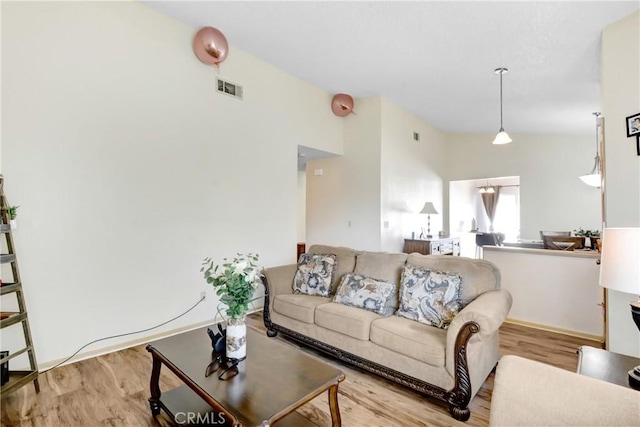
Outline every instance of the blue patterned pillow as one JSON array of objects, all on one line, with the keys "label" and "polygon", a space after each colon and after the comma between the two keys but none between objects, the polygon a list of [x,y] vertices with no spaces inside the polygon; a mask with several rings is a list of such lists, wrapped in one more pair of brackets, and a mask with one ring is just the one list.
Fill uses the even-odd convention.
[{"label": "blue patterned pillow", "polygon": [[347,273],[344,276],[334,298],[334,302],[349,306],[361,308],[371,311],[378,314],[387,316],[393,313],[393,297],[395,293],[396,286],[392,283],[368,277],[353,273]]},{"label": "blue patterned pillow", "polygon": [[333,280],[334,273],[337,269],[336,254],[310,254],[306,253],[299,256],[298,268],[294,277],[293,286],[294,293],[300,293],[310,295],[316,295],[325,297],[329,297]]},{"label": "blue patterned pillow", "polygon": [[447,329],[452,320],[462,307],[460,293],[461,295],[462,275],[454,273],[434,271],[411,265],[406,265],[403,270],[400,294],[400,306],[396,315],[411,319],[443,329]]}]

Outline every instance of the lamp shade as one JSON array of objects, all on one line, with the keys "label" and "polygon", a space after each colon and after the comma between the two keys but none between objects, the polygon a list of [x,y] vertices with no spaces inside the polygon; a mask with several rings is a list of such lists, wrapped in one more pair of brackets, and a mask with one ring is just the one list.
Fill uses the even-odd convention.
[{"label": "lamp shade", "polygon": [[506,132],[502,129],[501,129],[497,135],[492,143],[492,144],[497,145],[507,144],[512,142],[512,140]]},{"label": "lamp shade", "polygon": [[422,214],[438,214],[438,212],[435,208],[432,202],[425,202],[424,206],[420,212]]},{"label": "lamp shade", "polygon": [[601,186],[601,177],[600,173],[594,173],[585,175],[579,177],[584,183],[592,187],[600,188]]},{"label": "lamp shade", "polygon": [[640,228],[606,228],[603,230],[601,262],[599,284],[603,287],[621,292],[640,295]]}]

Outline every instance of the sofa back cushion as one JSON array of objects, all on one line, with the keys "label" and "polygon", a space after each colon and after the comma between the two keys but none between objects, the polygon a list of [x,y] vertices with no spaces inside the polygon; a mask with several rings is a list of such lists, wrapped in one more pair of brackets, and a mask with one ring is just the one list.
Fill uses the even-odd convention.
[{"label": "sofa back cushion", "polygon": [[404,268],[400,293],[400,306],[396,315],[443,329],[447,329],[453,319],[461,309],[460,292],[462,281],[462,274],[436,271],[407,264]]},{"label": "sofa back cushion", "polygon": [[486,260],[479,260],[456,256],[434,255],[423,255],[415,253],[408,255],[407,263],[416,266],[432,270],[443,271],[460,274],[462,277],[461,298],[463,306],[467,305],[481,294],[493,290],[500,289],[500,273],[496,265]]},{"label": "sofa back cushion", "polygon": [[298,267],[293,280],[293,292],[309,295],[316,295],[329,298],[332,288],[333,279],[335,271],[336,259],[336,254],[313,254],[305,253],[300,255],[298,263]]},{"label": "sofa back cushion", "polygon": [[397,291],[397,287],[391,282],[383,281],[353,273],[348,273],[343,276],[342,282],[335,293],[334,302],[349,306],[365,309],[380,315],[387,316],[393,314],[394,309],[392,305],[392,300]]},{"label": "sofa back cushion", "polygon": [[395,310],[399,305],[398,290],[400,286],[402,273],[408,255],[403,253],[369,252],[362,252],[357,255],[355,268],[354,272],[362,276],[371,277],[395,284],[395,291],[392,300],[392,305]]},{"label": "sofa back cushion", "polygon": [[337,288],[341,282],[342,278],[346,273],[353,272],[355,267],[357,251],[351,248],[322,245],[313,245],[308,249],[307,253],[314,254],[336,254],[336,264],[334,269],[334,273],[330,295],[334,295],[337,289]]}]

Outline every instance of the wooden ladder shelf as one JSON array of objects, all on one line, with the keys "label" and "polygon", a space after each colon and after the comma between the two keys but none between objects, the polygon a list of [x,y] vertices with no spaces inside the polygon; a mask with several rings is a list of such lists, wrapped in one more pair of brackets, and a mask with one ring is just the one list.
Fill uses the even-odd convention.
[{"label": "wooden ladder shelf", "polygon": [[[11,370],[9,364],[8,380],[1,385],[0,398],[3,398],[13,391],[32,381],[38,393],[40,389],[38,379],[38,370],[25,302],[18,266],[18,259],[16,254],[8,210],[9,206],[4,190],[4,177],[0,174],[0,235],[4,240],[7,252],[0,254],[0,264],[10,264],[11,278],[1,277],[0,288],[0,295],[4,298],[14,297],[17,302],[18,312],[1,312],[0,330],[15,324],[21,323],[24,337],[25,347],[6,355],[0,357],[0,365],[5,366],[10,360],[26,353],[29,360],[29,370]],[[4,271],[10,268],[2,267]]]}]

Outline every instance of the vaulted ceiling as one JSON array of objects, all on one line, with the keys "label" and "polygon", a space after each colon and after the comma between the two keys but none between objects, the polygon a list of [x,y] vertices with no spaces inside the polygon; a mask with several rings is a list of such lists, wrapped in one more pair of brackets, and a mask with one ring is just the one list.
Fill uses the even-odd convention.
[{"label": "vaulted ceiling", "polygon": [[151,1],[144,4],[195,27],[214,26],[225,34],[231,46],[229,59],[237,47],[293,75],[334,93],[345,92],[355,97],[384,96],[445,132],[497,132],[499,125],[499,76],[493,73],[496,67],[506,67],[510,70],[504,77],[504,126],[509,133],[592,133],[594,128],[592,112],[600,110],[600,62],[601,32],[607,26],[639,9],[639,1],[561,1],[541,2],[425,1],[403,2],[337,1],[259,2],[225,1]]}]

